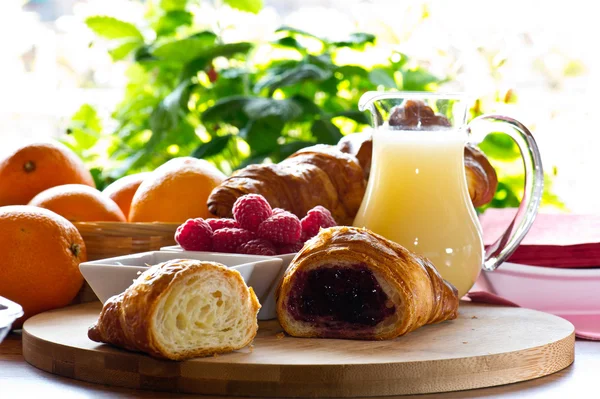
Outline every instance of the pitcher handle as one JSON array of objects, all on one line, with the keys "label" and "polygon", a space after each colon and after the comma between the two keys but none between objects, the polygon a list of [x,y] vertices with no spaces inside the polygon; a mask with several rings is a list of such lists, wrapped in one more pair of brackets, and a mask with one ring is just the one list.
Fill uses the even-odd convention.
[{"label": "pitcher handle", "polygon": [[492,123],[497,126],[502,125],[509,128],[501,131],[509,135],[515,142],[519,148],[523,160],[525,172],[524,187],[524,192],[522,200],[515,216],[507,229],[498,240],[486,249],[485,258],[483,265],[484,271],[493,271],[509,257],[516,249],[531,227],[540,205],[543,190],[544,180],[543,169],[539,150],[532,134],[522,123],[509,117],[500,115],[482,115],[472,120],[467,127],[469,132],[473,131],[474,126],[482,122]]}]

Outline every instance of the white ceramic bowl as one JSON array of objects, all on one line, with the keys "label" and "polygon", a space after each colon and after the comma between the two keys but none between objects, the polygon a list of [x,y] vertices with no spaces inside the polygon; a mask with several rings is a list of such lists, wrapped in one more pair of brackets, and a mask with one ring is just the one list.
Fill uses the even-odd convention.
[{"label": "white ceramic bowl", "polygon": [[0,297],[0,344],[6,336],[10,330],[14,321],[23,315],[22,307],[18,304],[7,299],[3,297]]},{"label": "white ceramic bowl", "polygon": [[[291,253],[289,254],[285,254],[273,256],[256,256],[262,259],[282,259],[282,267],[269,291],[265,297],[259,297],[259,300],[262,306],[259,315],[259,320],[268,320],[277,318],[276,307],[275,293],[286,271],[296,254],[297,253]],[[161,251],[184,251],[180,246],[169,246],[161,248]],[[192,251],[187,251],[187,253],[195,253]],[[199,254],[204,253],[202,252],[194,252]]]},{"label": "white ceramic bowl", "polygon": [[579,269],[567,268],[555,268],[524,265],[506,262],[502,264],[498,269],[492,272],[482,272],[473,291],[483,290],[504,298],[520,306],[542,311],[560,316],[574,324],[579,335],[600,338],[600,268]]},{"label": "white ceramic bowl", "polygon": [[[153,265],[173,259],[191,259],[218,262],[238,271],[242,276],[246,284],[253,288],[261,304],[269,296],[273,286],[282,269],[282,259],[273,257],[205,252],[173,251],[152,251],[147,252],[81,263],[79,267],[82,274],[98,298],[104,303],[111,297],[125,291],[139,275]],[[265,318],[259,312],[259,319]]]}]

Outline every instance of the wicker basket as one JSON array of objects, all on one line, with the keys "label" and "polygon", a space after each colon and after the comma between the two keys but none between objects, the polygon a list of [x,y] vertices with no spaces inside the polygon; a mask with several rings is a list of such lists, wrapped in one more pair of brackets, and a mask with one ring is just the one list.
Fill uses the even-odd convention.
[{"label": "wicker basket", "polygon": [[[80,233],[86,245],[87,257],[89,261],[149,251],[158,250],[163,247],[175,244],[174,235],[179,223],[134,223],[112,222],[80,222],[74,224]],[[80,303],[99,300],[85,281],[83,286],[73,303]]]}]

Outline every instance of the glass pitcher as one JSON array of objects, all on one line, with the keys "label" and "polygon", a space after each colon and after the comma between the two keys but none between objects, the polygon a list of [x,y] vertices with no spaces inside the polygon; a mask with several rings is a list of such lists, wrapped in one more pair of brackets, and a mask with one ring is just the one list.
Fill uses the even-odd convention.
[{"label": "glass pitcher", "polygon": [[[475,118],[467,125],[468,98],[461,95],[412,92],[367,92],[359,100],[359,110],[370,110],[373,118],[373,152],[369,179],[365,196],[353,224],[358,227],[365,227],[429,259],[444,278],[456,287],[461,298],[472,288],[481,270],[493,271],[512,254],[532,225],[538,210],[543,188],[543,171],[539,152],[535,140],[527,128],[516,120],[500,115],[485,115]],[[505,233],[491,246],[484,250],[481,227],[469,194],[464,165],[464,148],[467,142],[480,142],[488,132],[505,132],[518,144],[525,166],[525,188],[522,201],[514,219]]]}]

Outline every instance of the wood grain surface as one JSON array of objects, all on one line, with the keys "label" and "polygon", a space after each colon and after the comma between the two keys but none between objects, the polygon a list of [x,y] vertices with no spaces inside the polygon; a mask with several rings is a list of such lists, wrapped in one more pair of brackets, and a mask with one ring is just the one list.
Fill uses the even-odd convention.
[{"label": "wood grain surface", "polygon": [[551,315],[526,309],[488,306],[463,303],[458,320],[426,327],[393,341],[374,342],[293,338],[288,336],[281,337],[281,329],[275,321],[262,323],[253,347],[225,355],[182,362],[163,361],[93,342],[87,338],[87,329],[95,320],[100,309],[100,303],[88,303],[45,313],[26,321],[23,333],[23,355],[28,362],[45,371],[80,380],[139,389],[224,395],[240,395],[283,397],[317,396],[326,397],[378,396],[463,390],[527,380],[553,373],[570,365],[574,355],[574,337],[572,324]]}]

